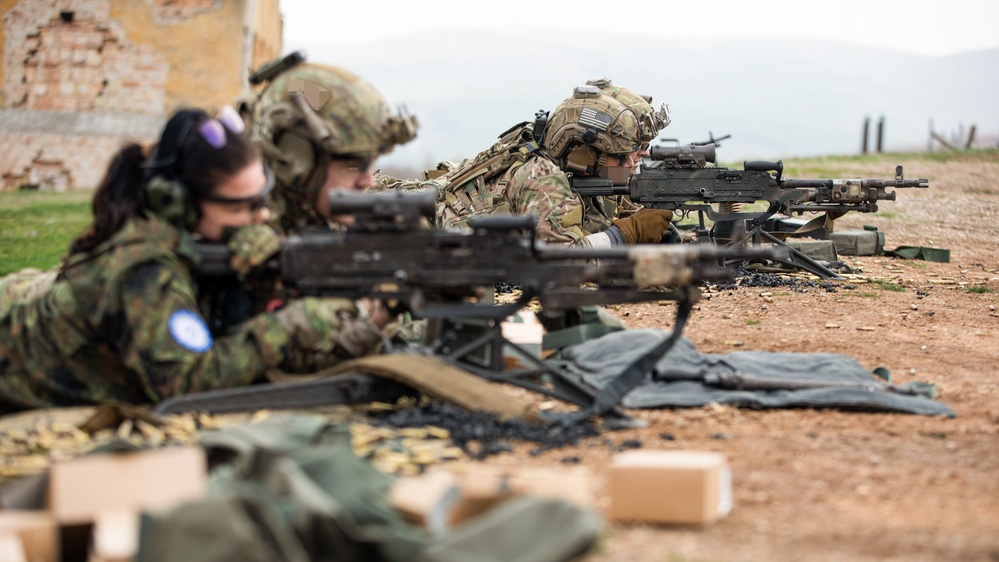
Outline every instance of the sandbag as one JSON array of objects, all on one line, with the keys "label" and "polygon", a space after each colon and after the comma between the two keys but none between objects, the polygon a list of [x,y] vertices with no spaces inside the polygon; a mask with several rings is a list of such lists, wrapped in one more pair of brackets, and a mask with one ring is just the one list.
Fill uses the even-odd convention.
[{"label": "sandbag", "polygon": [[875,227],[865,226],[863,230],[850,230],[830,233],[829,238],[835,245],[836,252],[841,255],[858,256],[867,256],[884,255],[885,234]]}]

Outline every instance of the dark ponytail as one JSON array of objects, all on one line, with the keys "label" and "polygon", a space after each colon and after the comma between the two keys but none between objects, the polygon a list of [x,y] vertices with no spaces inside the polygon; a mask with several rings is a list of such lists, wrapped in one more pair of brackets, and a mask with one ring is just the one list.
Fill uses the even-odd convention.
[{"label": "dark ponytail", "polygon": [[143,186],[144,174],[143,164],[145,159],[142,147],[133,143],[125,146],[113,157],[103,178],[94,194],[92,205],[93,221],[80,236],[73,240],[70,246],[70,255],[89,251],[108,239],[122,227],[127,220],[139,214],[145,205],[145,199]]},{"label": "dark ponytail", "polygon": [[[234,132],[223,126],[224,139],[218,148],[209,145],[201,133],[192,129],[210,117],[201,110],[180,110],[171,117],[149,163],[139,144],[128,144],[115,155],[95,193],[92,204],[93,221],[82,234],[71,243],[70,254],[87,252],[112,237],[130,219],[143,213],[147,205],[145,185],[150,175],[162,174],[181,184],[191,205],[197,205],[197,200],[212,193],[223,182],[241,171],[252,162],[260,160],[260,151],[247,134]],[[182,127],[184,120],[189,120],[189,127]],[[177,135],[178,129],[185,132]]]}]

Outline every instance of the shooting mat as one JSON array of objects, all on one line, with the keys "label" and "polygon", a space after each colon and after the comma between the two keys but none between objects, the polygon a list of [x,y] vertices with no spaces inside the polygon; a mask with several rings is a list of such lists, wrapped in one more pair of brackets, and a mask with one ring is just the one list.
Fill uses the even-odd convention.
[{"label": "shooting mat", "polygon": [[[717,355],[699,353],[689,339],[680,338],[675,346],[657,362],[655,369],[639,385],[623,397],[621,405],[628,408],[694,407],[715,403],[754,409],[787,408],[831,408],[848,411],[893,412],[954,417],[954,412],[944,404],[924,396],[911,396],[892,392],[837,386],[791,390],[731,390],[706,385],[698,381],[706,374],[746,373],[795,381],[828,381],[831,385],[855,380],[859,385],[876,381],[871,371],[847,355],[828,353],[803,353],[743,351]],[[603,388],[629,365],[670,335],[668,331],[644,329],[615,332],[564,349],[556,361],[569,372],[598,388]]]}]

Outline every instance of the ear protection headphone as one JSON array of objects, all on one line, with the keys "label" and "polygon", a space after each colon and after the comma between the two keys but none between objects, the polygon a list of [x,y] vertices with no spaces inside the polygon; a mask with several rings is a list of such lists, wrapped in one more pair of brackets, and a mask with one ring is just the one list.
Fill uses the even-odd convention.
[{"label": "ear protection headphone", "polygon": [[179,179],[176,167],[179,153],[191,130],[197,122],[209,118],[204,111],[190,109],[179,111],[168,121],[152,155],[146,165],[145,203],[147,209],[176,226],[190,230],[196,225],[199,218],[199,211],[189,187]]}]

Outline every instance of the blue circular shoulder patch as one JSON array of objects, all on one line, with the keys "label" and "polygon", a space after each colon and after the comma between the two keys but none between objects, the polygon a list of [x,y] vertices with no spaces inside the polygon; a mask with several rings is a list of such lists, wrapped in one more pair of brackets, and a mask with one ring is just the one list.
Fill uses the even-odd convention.
[{"label": "blue circular shoulder patch", "polygon": [[211,334],[204,320],[197,314],[189,310],[177,310],[172,313],[167,321],[170,333],[177,344],[186,349],[195,352],[205,352],[212,348],[213,340]]}]

